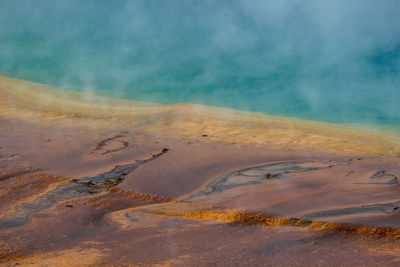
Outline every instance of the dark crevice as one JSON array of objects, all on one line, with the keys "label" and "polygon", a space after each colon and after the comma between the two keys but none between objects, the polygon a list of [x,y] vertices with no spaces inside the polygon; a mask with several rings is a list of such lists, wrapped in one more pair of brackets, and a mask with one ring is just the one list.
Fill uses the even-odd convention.
[{"label": "dark crevice", "polygon": [[395,202],[380,204],[364,205],[360,206],[337,209],[328,210],[315,212],[306,214],[300,217],[302,219],[314,220],[318,219],[335,217],[342,216],[356,215],[367,214],[378,214],[387,213],[385,214],[392,213],[400,207],[400,201]]},{"label": "dark crevice", "polygon": [[384,170],[377,172],[369,178],[373,180],[370,182],[359,182],[349,183],[352,184],[363,184],[380,185],[378,184],[385,185],[392,185],[399,184],[398,178],[394,175],[388,173]]},{"label": "dark crevice", "polygon": [[282,179],[295,179],[286,174],[316,170],[329,167],[329,166],[322,165],[319,167],[313,167],[303,166],[303,164],[311,163],[312,162],[298,161],[291,161],[276,163],[255,167],[246,168],[228,174],[218,178],[207,184],[203,190],[190,196],[186,200],[191,200],[200,197],[222,192],[241,186],[260,184],[276,181]]},{"label": "dark crevice", "polygon": [[53,190],[46,193],[41,197],[31,202],[23,203],[18,206],[19,211],[16,215],[6,218],[0,219],[0,229],[2,229],[22,226],[28,223],[31,216],[33,214],[48,208],[59,202],[71,199],[74,199],[96,194],[105,191],[110,190],[124,180],[126,176],[133,171],[139,166],[145,163],[153,160],[161,156],[169,151],[169,148],[164,148],[160,153],[154,154],[149,158],[142,160],[138,160],[133,163],[124,165],[117,165],[110,171],[91,177],[86,177],[78,179],[74,179],[67,183],[58,186]]},{"label": "dark crevice", "polygon": [[[101,141],[102,142],[99,142],[94,150],[89,153],[90,154],[97,153],[95,152],[101,151],[103,155],[111,153],[120,151],[125,149],[129,147],[129,142],[121,138],[123,138],[127,136],[122,133],[121,133],[114,136]],[[116,141],[120,143],[118,148],[113,149],[105,149],[107,146],[111,141]]]}]

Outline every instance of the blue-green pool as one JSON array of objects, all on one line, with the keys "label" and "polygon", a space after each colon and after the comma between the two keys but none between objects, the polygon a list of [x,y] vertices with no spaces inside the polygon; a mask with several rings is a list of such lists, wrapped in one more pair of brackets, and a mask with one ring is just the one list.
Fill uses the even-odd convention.
[{"label": "blue-green pool", "polygon": [[292,116],[309,119],[335,122],[400,127],[400,1],[343,1],[313,1],[191,0],[102,0],[69,1],[57,0],[1,0],[0,5],[0,74],[54,85],[69,90],[89,90],[107,96],[166,103],[187,102],[206,104],[260,112],[283,116]]}]

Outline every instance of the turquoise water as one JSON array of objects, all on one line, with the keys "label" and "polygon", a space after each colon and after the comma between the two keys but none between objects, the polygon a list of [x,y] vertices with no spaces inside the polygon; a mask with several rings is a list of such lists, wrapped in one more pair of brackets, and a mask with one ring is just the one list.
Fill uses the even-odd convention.
[{"label": "turquoise water", "polygon": [[190,102],[324,121],[400,127],[400,28],[400,1],[322,1],[180,0],[95,1],[27,0],[1,0],[0,5],[0,74],[54,85],[69,90],[86,90],[109,96],[165,103]]}]

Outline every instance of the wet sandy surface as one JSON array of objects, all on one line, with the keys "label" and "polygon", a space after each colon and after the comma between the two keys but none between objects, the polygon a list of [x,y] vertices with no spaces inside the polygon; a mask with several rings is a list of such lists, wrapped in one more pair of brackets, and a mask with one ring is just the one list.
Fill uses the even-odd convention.
[{"label": "wet sandy surface", "polygon": [[36,114],[22,111],[15,117],[3,106],[0,121],[0,265],[77,266],[97,265],[168,266],[311,266],[355,266],[398,265],[400,250],[400,199],[399,195],[400,159],[394,156],[383,156],[372,153],[330,151],[245,142],[222,142],[213,138],[211,129],[203,129],[204,135],[190,130],[180,139],[169,131],[148,131],[140,125],[107,119],[92,119],[71,116],[49,115],[43,120],[34,119]]}]

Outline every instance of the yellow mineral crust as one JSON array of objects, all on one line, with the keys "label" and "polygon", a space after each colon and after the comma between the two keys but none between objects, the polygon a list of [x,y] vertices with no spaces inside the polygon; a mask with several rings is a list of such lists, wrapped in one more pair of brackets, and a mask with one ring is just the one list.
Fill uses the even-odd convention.
[{"label": "yellow mineral crust", "polygon": [[293,118],[274,116],[259,113],[187,103],[168,104],[159,104],[109,98],[84,93],[68,92],[56,89],[49,86],[0,76],[0,116],[27,118],[35,122],[48,123],[66,121],[76,124],[90,122],[98,127],[109,127],[114,124],[142,130],[149,133],[174,138],[185,139],[194,141],[232,143],[244,145],[252,145],[290,149],[311,149],[317,151],[391,156],[400,157],[400,134],[396,131],[358,128],[347,125],[321,122]]},{"label": "yellow mineral crust", "polygon": [[[154,210],[151,208],[144,210],[144,213],[166,216],[174,216],[191,219],[217,221],[227,223],[233,223],[239,225],[255,225],[278,226],[301,227],[312,230],[320,230],[351,233],[356,234],[362,234],[374,236],[388,237],[394,239],[400,239],[400,229],[398,229],[387,227],[380,227],[332,222],[306,220],[297,218],[288,218],[256,213],[249,213],[232,209],[218,208],[196,208],[196,205],[192,205],[192,203],[187,203],[186,208],[184,207],[185,203],[183,202],[176,207],[163,205],[159,208]],[[175,202],[169,205],[177,205]]]}]

